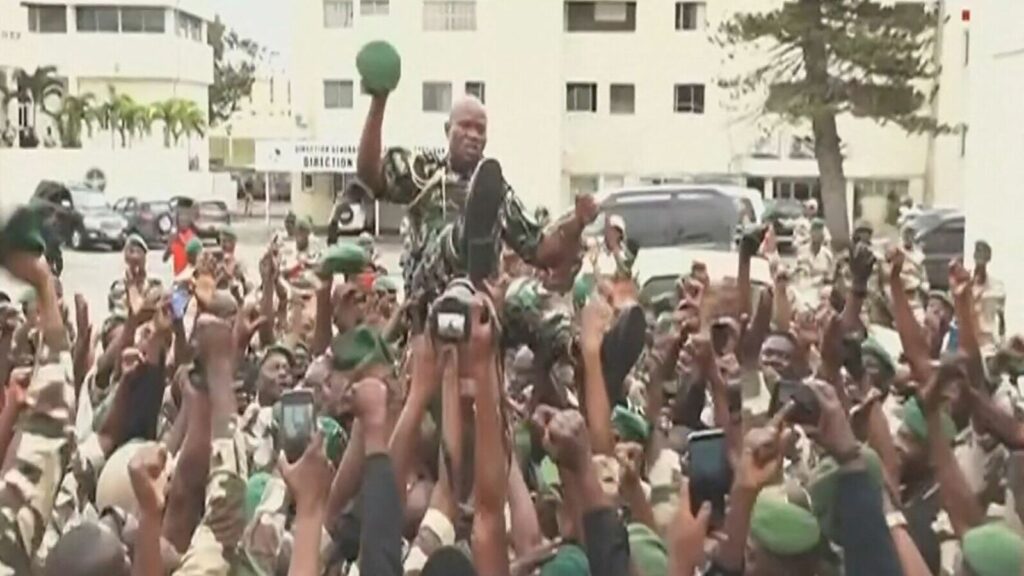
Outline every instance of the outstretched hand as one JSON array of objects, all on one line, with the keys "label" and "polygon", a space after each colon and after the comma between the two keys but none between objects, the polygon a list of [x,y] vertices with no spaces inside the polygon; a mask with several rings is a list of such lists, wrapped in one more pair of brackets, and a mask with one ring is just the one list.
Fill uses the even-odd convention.
[{"label": "outstretched hand", "polygon": [[164,472],[167,460],[167,452],[165,447],[161,445],[147,445],[138,450],[129,462],[128,469],[130,482],[136,497],[141,515],[158,518],[162,516],[166,501],[164,490]]},{"label": "outstretched hand", "polygon": [[545,450],[550,454],[556,462],[575,472],[581,472],[585,470],[591,460],[591,449],[585,421],[582,415],[577,410],[565,410],[559,411],[547,405],[539,405],[534,413],[532,420],[535,426],[542,431]]},{"label": "outstretched hand", "polygon": [[293,464],[288,463],[287,459],[283,453],[279,454],[278,468],[285,483],[295,502],[297,511],[302,512],[314,512],[324,509],[334,474],[331,464],[327,459],[323,445],[323,437],[320,432],[316,432],[311,439],[303,455]]}]

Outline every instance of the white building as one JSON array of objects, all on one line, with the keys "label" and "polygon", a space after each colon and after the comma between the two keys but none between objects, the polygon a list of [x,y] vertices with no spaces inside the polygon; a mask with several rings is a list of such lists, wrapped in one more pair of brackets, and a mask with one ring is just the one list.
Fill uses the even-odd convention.
[{"label": "white building", "polygon": [[[206,0],[116,0],[100,4],[87,0],[0,0],[0,68],[6,72],[9,87],[13,87],[12,74],[18,68],[30,73],[40,67],[53,66],[68,95],[94,94],[97,104],[108,100],[111,88],[145,106],[174,97],[194,102],[205,118],[208,105],[208,90],[213,78],[212,48],[207,44],[207,22],[212,18]],[[99,167],[116,193],[167,195],[174,193],[205,195],[212,185],[206,171],[208,148],[204,138],[186,138],[166,148],[158,120],[149,136],[134,139],[125,147],[109,132],[96,130],[91,137],[84,128],[82,150],[38,148],[0,150],[0,203],[23,201],[42,177],[60,180],[81,179],[88,168]],[[51,120],[39,112],[39,105],[19,104],[16,98],[8,103],[5,115],[16,128],[33,124],[43,140]]]},{"label": "white building", "polygon": [[1024,295],[1019,288],[1024,285],[1024,269],[1016,258],[1024,241],[1024,227],[1013,212],[1021,197],[1019,186],[1024,180],[1024,114],[1021,110],[1019,97],[1024,90],[1024,38],[1021,34],[1021,25],[1024,21],[1024,4],[1016,0],[989,0],[971,11],[972,55],[966,78],[970,96],[968,108],[969,130],[966,142],[967,149],[964,194],[967,228],[967,256],[972,254],[974,241],[985,238],[993,247],[992,275],[1005,282],[1008,296],[1007,311],[1008,334],[1024,330]]},{"label": "white building", "polygon": [[[644,181],[729,179],[764,190],[767,196],[806,198],[816,191],[817,165],[806,143],[810,128],[765,124],[737,106],[717,84],[725,59],[710,37],[732,10],[764,8],[764,1],[734,0],[719,2],[660,0],[631,1],[523,0],[295,0],[292,60],[296,114],[308,127],[305,138],[349,147],[357,145],[369,100],[360,90],[354,63],[357,52],[368,41],[381,38],[391,41],[403,56],[403,79],[389,102],[385,131],[386,143],[407,146],[444,146],[443,126],[450,103],[465,91],[482,95],[490,111],[489,153],[501,159],[510,182],[529,205],[544,204],[557,211],[569,207],[573,193]],[[910,137],[896,127],[881,127],[870,121],[841,118],[840,131],[845,148],[851,215],[885,220],[899,195],[939,204],[959,204],[961,145],[959,136]],[[310,174],[293,180],[293,200],[298,210],[322,221],[334,193],[342,189],[350,176],[343,174]],[[948,19],[937,50],[943,65],[943,85],[960,83],[966,39],[956,0],[945,2]],[[944,122],[962,123],[962,94],[940,97],[934,105]]]}]

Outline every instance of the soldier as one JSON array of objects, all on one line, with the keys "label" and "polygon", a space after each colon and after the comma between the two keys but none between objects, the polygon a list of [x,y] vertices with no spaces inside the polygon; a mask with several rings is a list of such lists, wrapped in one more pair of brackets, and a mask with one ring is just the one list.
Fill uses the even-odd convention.
[{"label": "soldier", "polygon": [[123,278],[116,280],[111,284],[108,295],[108,309],[111,314],[126,315],[128,311],[128,288],[134,286],[141,297],[149,293],[151,289],[158,288],[162,285],[159,279],[149,276],[146,269],[146,259],[148,251],[148,246],[142,237],[136,234],[132,234],[127,237],[123,253],[125,265],[125,273]]},{"label": "soldier", "polygon": [[825,222],[819,218],[815,218],[812,222],[810,228],[810,242],[799,249],[797,265],[797,269],[802,279],[815,288],[819,288],[830,282],[830,278],[834,265],[834,258],[832,252],[825,242]]},{"label": "soldier", "polygon": [[992,250],[990,244],[980,239],[975,245],[974,257],[975,265],[972,282],[975,306],[982,349],[986,353],[994,352],[996,347],[1002,342],[1005,331],[1004,313],[1005,309],[1006,291],[1003,282],[991,276],[988,270],[988,265],[992,257]]},{"label": "soldier", "polygon": [[596,218],[597,208],[592,196],[582,196],[577,199],[575,211],[562,219],[547,233],[539,226],[505,180],[499,162],[483,157],[487,141],[487,115],[482,103],[472,96],[455,103],[445,127],[448,138],[448,153],[443,157],[429,152],[415,153],[397,147],[382,152],[382,127],[388,93],[380,92],[373,95],[358,152],[358,175],[374,198],[407,205],[409,226],[404,238],[406,294],[417,303],[413,308],[414,325],[422,325],[427,306],[438,296],[453,277],[468,273],[475,280],[486,278],[496,271],[500,238],[528,263],[538,268],[557,269],[564,290],[579,260],[580,238],[584,227]]}]

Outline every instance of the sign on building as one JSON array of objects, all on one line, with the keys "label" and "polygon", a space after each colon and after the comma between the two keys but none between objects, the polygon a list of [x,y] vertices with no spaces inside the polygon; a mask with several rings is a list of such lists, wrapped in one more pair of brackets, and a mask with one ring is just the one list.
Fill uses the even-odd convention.
[{"label": "sign on building", "polygon": [[[355,172],[359,144],[350,143],[315,141],[258,140],[255,142],[254,169],[260,172],[344,173]],[[429,150],[439,154],[444,154],[444,148],[435,146],[412,146],[416,150]]]}]

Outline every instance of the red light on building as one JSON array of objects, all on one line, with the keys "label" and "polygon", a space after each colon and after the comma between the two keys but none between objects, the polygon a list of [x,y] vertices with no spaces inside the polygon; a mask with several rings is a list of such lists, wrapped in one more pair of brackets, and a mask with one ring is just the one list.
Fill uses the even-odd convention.
[{"label": "red light on building", "polygon": [[962,9],[961,14],[961,18],[962,22],[970,22],[971,14],[971,13],[970,9]]}]

